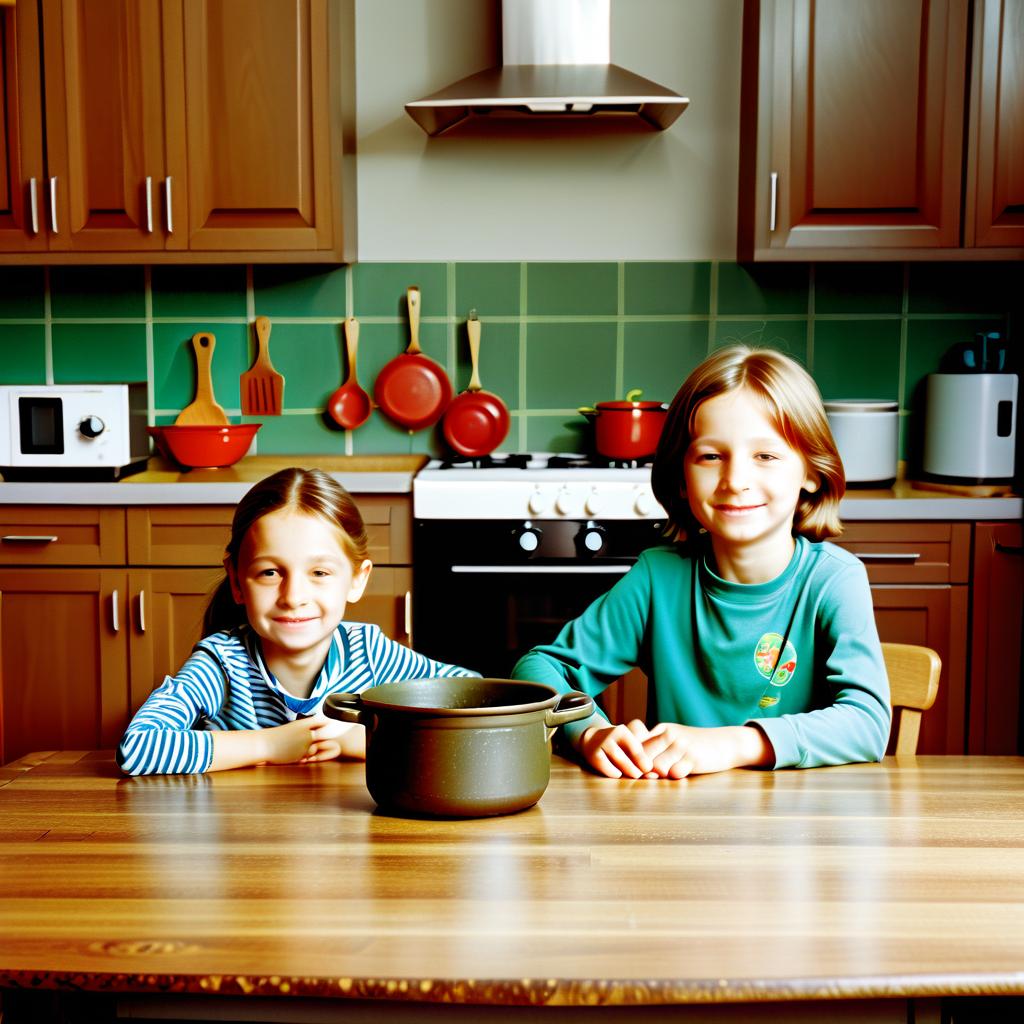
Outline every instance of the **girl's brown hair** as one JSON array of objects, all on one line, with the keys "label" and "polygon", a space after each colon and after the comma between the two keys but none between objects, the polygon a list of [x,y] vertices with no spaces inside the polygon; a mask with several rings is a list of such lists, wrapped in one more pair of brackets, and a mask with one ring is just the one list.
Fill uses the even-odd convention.
[{"label": "girl's brown hair", "polygon": [[[226,558],[237,567],[240,548],[249,530],[257,520],[275,511],[286,509],[318,516],[338,530],[341,545],[355,570],[368,558],[368,544],[365,526],[356,504],[345,489],[324,471],[288,468],[269,476],[252,487],[240,501],[233,516],[231,535],[226,551]],[[225,576],[213,594],[204,616],[203,636],[245,624],[247,620],[244,606],[234,602],[229,580]]]},{"label": "girl's brown hair", "polygon": [[685,491],[684,459],[692,439],[693,423],[698,406],[711,397],[745,387],[760,400],[767,416],[789,445],[803,456],[811,472],[820,480],[815,492],[802,491],[794,517],[793,532],[817,541],[840,535],[842,528],[839,517],[839,503],[845,491],[845,475],[817,387],[808,372],[795,360],[775,350],[736,345],[714,352],[689,375],[671,404],[652,468],[652,486],[655,496],[667,512],[669,533],[695,536],[700,527],[691,512]]}]

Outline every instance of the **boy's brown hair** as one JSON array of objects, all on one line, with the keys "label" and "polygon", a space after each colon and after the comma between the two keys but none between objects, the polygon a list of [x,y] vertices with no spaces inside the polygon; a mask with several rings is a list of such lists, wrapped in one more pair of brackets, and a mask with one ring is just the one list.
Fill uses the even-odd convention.
[{"label": "boy's brown hair", "polygon": [[700,528],[691,512],[685,491],[684,458],[691,442],[694,419],[698,406],[709,398],[745,387],[762,403],[764,412],[789,445],[803,456],[811,473],[819,479],[819,488],[812,493],[802,490],[794,517],[793,532],[819,542],[842,533],[838,506],[845,492],[845,475],[817,387],[808,372],[795,360],[775,350],[736,345],[715,351],[688,376],[671,403],[652,468],[652,485],[655,496],[667,512],[669,532],[694,537]]}]

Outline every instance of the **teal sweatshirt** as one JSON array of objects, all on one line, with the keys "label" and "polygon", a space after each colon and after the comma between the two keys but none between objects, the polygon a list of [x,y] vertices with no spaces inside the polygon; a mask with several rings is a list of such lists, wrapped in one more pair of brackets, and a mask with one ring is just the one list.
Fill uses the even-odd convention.
[{"label": "teal sweatshirt", "polygon": [[[721,579],[708,567],[708,556],[675,546],[649,549],[617,584],[562,630],[552,644],[535,647],[518,661],[513,676],[546,683],[560,690],[577,689],[596,697],[612,681],[638,665],[654,690],[650,724],[672,722],[701,727],[752,724],[763,730],[775,751],[775,767],[810,767],[881,759],[886,747],[891,721],[888,686],[865,568],[857,558],[829,542],[816,543],[799,536],[791,562],[779,577],[762,584],[738,584]],[[599,713],[564,727],[567,738],[576,745],[586,728],[606,721]]]}]

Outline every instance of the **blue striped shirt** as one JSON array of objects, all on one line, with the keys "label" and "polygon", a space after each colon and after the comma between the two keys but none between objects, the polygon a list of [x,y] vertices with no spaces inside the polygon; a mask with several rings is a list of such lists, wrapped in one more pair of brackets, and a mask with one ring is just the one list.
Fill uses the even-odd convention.
[{"label": "blue striped shirt", "polygon": [[213,634],[199,642],[177,675],[166,677],[135,714],[117,750],[117,764],[129,775],[206,772],[213,758],[213,730],[247,730],[281,725],[300,716],[318,713],[328,693],[358,692],[379,684],[405,679],[476,675],[465,669],[430,659],[386,637],[377,625],[343,622],[337,628],[324,665],[308,698],[298,698],[283,688],[264,665],[256,634],[249,627]]}]

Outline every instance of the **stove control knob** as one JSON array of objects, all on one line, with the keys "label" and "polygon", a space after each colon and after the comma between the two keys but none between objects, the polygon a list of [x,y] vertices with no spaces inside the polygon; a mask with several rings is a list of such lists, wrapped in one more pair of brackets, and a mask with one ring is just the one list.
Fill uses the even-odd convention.
[{"label": "stove control knob", "polygon": [[523,526],[517,537],[517,541],[519,546],[522,551],[528,554],[532,554],[536,552],[539,546],[542,533],[540,529],[533,526],[531,522],[527,521]]},{"label": "stove control knob", "polygon": [[606,531],[589,520],[578,534],[576,540],[581,554],[594,555],[602,551],[607,542]]},{"label": "stove control knob", "polygon": [[550,506],[550,498],[537,486],[531,495],[528,501],[529,512],[535,515],[540,515],[547,511]]},{"label": "stove control knob", "polygon": [[96,438],[106,429],[104,421],[99,417],[94,415],[90,415],[82,419],[78,427],[79,431],[84,437],[91,438]]},{"label": "stove control knob", "polygon": [[604,499],[595,486],[588,496],[585,503],[584,510],[588,515],[595,515],[600,513],[604,506]]},{"label": "stove control knob", "polygon": [[567,515],[571,512],[573,504],[573,495],[569,489],[563,487],[556,497],[555,506],[557,512],[563,515]]},{"label": "stove control knob", "polygon": [[652,493],[646,489],[637,489],[634,505],[634,509],[639,516],[647,516],[655,511],[656,504]]}]

